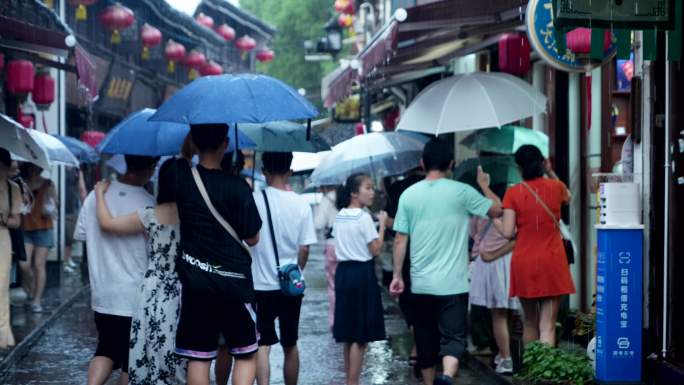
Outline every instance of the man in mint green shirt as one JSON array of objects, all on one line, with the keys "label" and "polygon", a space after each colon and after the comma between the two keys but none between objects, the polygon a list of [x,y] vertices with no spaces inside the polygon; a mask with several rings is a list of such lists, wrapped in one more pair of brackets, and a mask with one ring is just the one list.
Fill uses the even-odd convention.
[{"label": "man in mint green shirt", "polygon": [[[442,140],[434,138],[425,145],[422,164],[427,173],[425,180],[411,186],[401,196],[398,210],[394,223],[394,229],[397,233],[394,246],[394,275],[390,290],[396,296],[405,290],[401,273],[406,251],[407,236],[411,239],[410,261],[411,275],[411,290],[415,315],[414,331],[418,356],[418,364],[422,370],[424,385],[452,384],[452,378],[458,370],[459,361],[467,346],[467,333],[466,326],[468,303],[468,244],[470,217],[475,216],[500,217],[503,209],[495,200],[484,197],[471,186],[445,178],[446,174],[453,166],[453,155],[450,145]],[[441,356],[445,374],[435,378],[435,367]],[[488,179],[487,175],[479,170],[478,180]]]}]

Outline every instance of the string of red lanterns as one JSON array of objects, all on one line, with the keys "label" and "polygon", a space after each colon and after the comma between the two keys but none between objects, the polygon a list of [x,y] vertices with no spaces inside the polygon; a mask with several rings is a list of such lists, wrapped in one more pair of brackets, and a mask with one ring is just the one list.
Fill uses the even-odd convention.
[{"label": "string of red lanterns", "polygon": [[129,28],[135,22],[135,16],[132,10],[118,3],[107,7],[100,13],[100,22],[108,29],[112,31],[111,42],[113,44],[117,44],[121,43],[121,38],[120,31]]},{"label": "string of red lanterns", "polygon": [[338,25],[343,28],[348,28],[352,26],[354,22],[355,6],[353,0],[336,0],[334,3],[335,12],[339,13],[338,19]]}]

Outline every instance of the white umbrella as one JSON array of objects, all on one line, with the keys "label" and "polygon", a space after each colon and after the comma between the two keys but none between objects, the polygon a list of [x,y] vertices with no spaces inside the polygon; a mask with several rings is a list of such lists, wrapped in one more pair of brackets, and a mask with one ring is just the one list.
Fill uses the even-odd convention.
[{"label": "white umbrella", "polygon": [[476,72],[470,74],[454,76],[431,84],[418,95],[403,114],[397,129],[438,135],[444,133],[498,127],[546,112],[546,97],[535,89],[528,83],[512,75],[501,73]]},{"label": "white umbrella", "polygon": [[51,165],[62,165],[70,167],[78,167],[79,163],[78,159],[73,154],[60,140],[53,136],[36,130],[30,129],[31,130],[26,130],[34,140],[44,151],[47,155],[48,160]]},{"label": "white umbrella", "polygon": [[321,162],[331,151],[322,151],[317,153],[297,152],[293,152],[293,159],[292,163],[291,168],[294,173],[302,172],[315,169]]},{"label": "white umbrella", "polygon": [[50,165],[47,154],[43,148],[39,145],[29,133],[29,130],[26,129],[13,119],[3,114],[0,114],[0,146],[10,152],[18,160],[30,162],[44,169],[48,169]]},{"label": "white umbrella", "polygon": [[331,153],[324,158],[312,174],[312,184],[316,186],[335,185],[342,184],[352,174],[362,172],[377,178],[401,174],[419,166],[423,150],[426,140],[422,140],[417,137],[394,132],[372,133],[356,136],[333,147]]}]

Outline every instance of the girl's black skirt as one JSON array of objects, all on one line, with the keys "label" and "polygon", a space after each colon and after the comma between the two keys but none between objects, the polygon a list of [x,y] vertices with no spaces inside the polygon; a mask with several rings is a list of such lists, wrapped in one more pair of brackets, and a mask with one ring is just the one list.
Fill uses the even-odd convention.
[{"label": "girl's black skirt", "polygon": [[383,310],[380,290],[375,273],[373,260],[366,262],[345,261],[339,263],[335,274],[335,293],[336,297],[333,336],[338,343],[364,343],[386,339],[385,332]]}]

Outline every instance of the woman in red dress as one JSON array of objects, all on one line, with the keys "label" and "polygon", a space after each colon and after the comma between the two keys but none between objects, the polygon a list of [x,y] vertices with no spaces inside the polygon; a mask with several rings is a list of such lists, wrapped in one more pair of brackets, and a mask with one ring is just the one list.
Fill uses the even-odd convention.
[{"label": "woman in red dress", "polygon": [[575,289],[558,225],[562,205],[570,201],[570,193],[564,183],[560,181],[537,147],[527,145],[520,148],[515,155],[516,162],[520,168],[524,181],[510,188],[506,193],[503,204],[504,214],[500,229],[505,237],[516,238],[511,264],[510,297],[519,297],[524,313],[524,343],[540,340],[554,346],[556,342],[555,332],[560,296],[574,293]]}]

